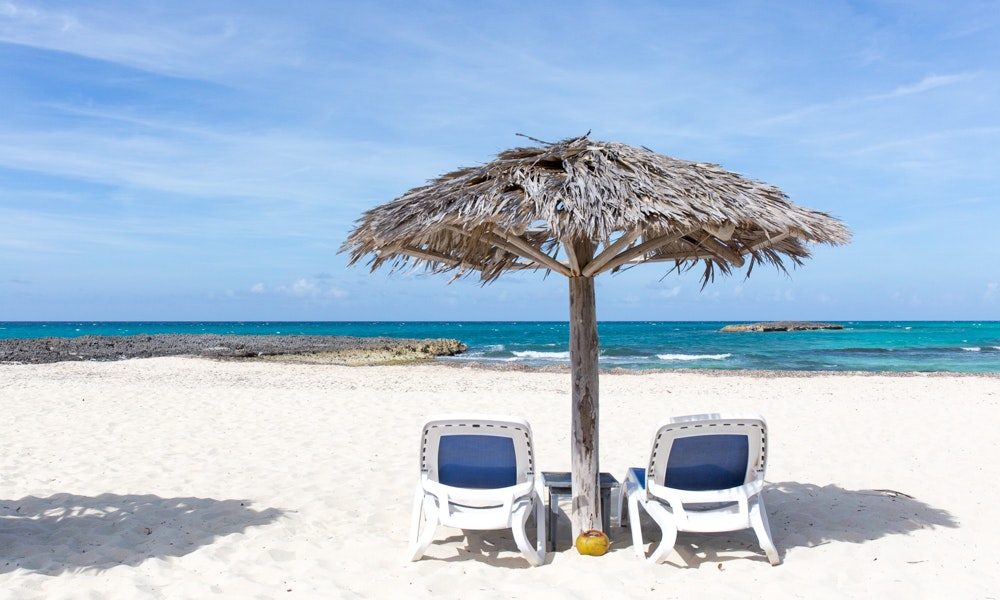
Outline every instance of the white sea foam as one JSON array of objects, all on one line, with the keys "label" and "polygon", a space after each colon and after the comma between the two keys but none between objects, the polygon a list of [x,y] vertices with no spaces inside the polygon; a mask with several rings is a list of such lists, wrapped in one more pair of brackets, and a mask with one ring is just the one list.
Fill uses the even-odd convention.
[{"label": "white sea foam", "polygon": [[516,358],[527,359],[567,360],[570,358],[569,352],[550,352],[528,351],[516,351],[512,353]]},{"label": "white sea foam", "polygon": [[488,357],[481,353],[468,353],[452,356],[440,356],[435,359],[441,361],[468,362],[502,363],[517,361],[517,358],[511,357]]},{"label": "white sea foam", "polygon": [[972,352],[980,352],[982,348],[978,347],[963,347],[962,350]]},{"label": "white sea foam", "polygon": [[657,354],[656,357],[661,360],[670,361],[685,361],[708,360],[724,360],[732,356],[726,352],[725,354],[699,355],[677,354]]}]

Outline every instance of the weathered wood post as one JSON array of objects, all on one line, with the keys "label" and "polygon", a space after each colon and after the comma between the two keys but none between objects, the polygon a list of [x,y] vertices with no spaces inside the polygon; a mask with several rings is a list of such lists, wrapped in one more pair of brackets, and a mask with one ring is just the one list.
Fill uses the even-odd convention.
[{"label": "weathered wood post", "polygon": [[599,500],[598,412],[599,386],[598,356],[599,344],[597,329],[594,277],[574,276],[569,278],[570,286],[570,346],[572,389],[572,539],[575,540],[582,530],[601,529],[601,508]]}]

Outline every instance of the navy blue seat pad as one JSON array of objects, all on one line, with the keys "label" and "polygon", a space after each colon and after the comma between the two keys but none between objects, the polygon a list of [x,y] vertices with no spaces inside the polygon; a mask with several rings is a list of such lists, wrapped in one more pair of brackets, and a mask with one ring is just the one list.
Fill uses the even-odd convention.
[{"label": "navy blue seat pad", "polygon": [[513,440],[506,437],[483,435],[448,435],[440,438],[438,453],[438,478],[440,483],[448,486],[471,489],[493,489],[514,486],[517,482],[516,454]]}]

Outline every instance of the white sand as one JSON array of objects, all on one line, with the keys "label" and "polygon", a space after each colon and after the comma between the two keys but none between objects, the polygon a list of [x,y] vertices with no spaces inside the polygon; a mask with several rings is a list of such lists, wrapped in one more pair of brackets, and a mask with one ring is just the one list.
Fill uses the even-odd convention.
[{"label": "white sand", "polygon": [[[509,532],[470,533],[441,529],[423,561],[405,562],[420,422],[430,413],[453,411],[509,413],[526,417],[534,428],[539,468],[568,471],[570,403],[568,374],[502,372],[441,366],[359,367],[222,362],[182,357],[115,362],[0,366],[0,598],[343,598],[372,597],[499,598],[534,597],[540,589],[554,598],[793,597],[987,598],[1000,596],[1000,435],[1000,379],[986,377],[833,375],[762,377],[675,373],[604,375],[601,381],[601,468],[622,478],[626,467],[643,463],[655,421],[672,414],[746,409],[766,415],[770,428],[770,460],[765,497],[775,542],[785,562],[774,568],[767,563],[751,532],[679,537],[678,547],[692,559],[687,567],[675,552],[666,564],[651,565],[634,557],[628,530],[612,528],[613,551],[603,557],[584,557],[567,548],[569,534],[541,568],[530,568],[517,551]],[[895,490],[914,497],[897,497],[873,490]]]}]

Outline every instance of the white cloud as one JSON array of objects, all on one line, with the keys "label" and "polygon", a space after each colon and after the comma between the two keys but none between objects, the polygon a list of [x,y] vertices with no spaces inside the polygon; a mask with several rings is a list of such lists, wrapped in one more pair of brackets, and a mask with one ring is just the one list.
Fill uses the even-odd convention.
[{"label": "white cloud", "polygon": [[1000,283],[996,282],[991,282],[987,284],[985,293],[984,294],[984,300],[988,303],[993,303],[997,300],[998,294],[1000,291]]},{"label": "white cloud", "polygon": [[[857,232],[854,249],[871,245],[885,222],[914,233],[885,238],[879,261],[830,261],[844,285],[836,300],[861,311],[882,311],[867,282],[884,280],[885,289],[909,286],[915,272],[901,265],[923,264],[926,273],[953,271],[934,259],[956,255],[956,232],[974,231],[969,224],[995,222],[998,156],[997,74],[994,57],[996,19],[988,9],[915,12],[911,6],[828,8],[785,8],[765,14],[741,4],[684,7],[646,2],[624,7],[584,2],[568,14],[563,3],[543,3],[515,12],[489,3],[445,2],[441,11],[414,4],[315,2],[275,5],[227,0],[207,4],[189,0],[155,3],[0,0],[0,62],[8,66],[0,83],[6,101],[0,113],[0,266],[5,278],[76,272],[102,294],[131,289],[139,272],[194,290],[233,289],[264,318],[276,307],[324,307],[353,294],[354,318],[388,318],[370,298],[362,264],[349,279],[336,270],[347,262],[336,250],[353,222],[365,210],[453,168],[480,164],[505,147],[528,144],[515,131],[551,141],[593,129],[594,137],[650,147],[678,157],[712,161],[780,185],[798,202],[843,217]],[[617,304],[714,302],[719,316],[755,300],[766,304],[780,283],[699,290],[694,273],[632,294],[610,278]],[[502,283],[510,303],[533,315],[565,314],[565,284],[516,274]],[[1000,290],[969,267],[961,287],[1000,302]],[[967,234],[963,252],[996,264],[999,250]],[[399,296],[421,285],[423,271],[386,276]],[[797,288],[800,298],[776,291],[776,301],[812,306],[817,294]],[[429,304],[412,309],[426,318],[448,318],[453,308]],[[961,318],[962,304],[938,302],[940,318]],[[450,297],[474,298],[475,274]],[[928,50],[927,42],[958,31],[964,35]],[[641,269],[622,281],[651,281],[656,277]],[[582,30],[595,42],[586,48],[573,43]],[[873,59],[861,65],[857,54],[867,48]],[[948,182],[947,194],[926,183]],[[76,296],[66,285],[66,306]]]},{"label": "white cloud", "polygon": [[325,283],[315,278],[308,278],[302,277],[289,284],[270,286],[263,283],[255,283],[250,289],[252,294],[283,296],[308,299],[321,299],[325,298],[340,299],[346,298],[350,295],[348,291]]},{"label": "white cloud", "polygon": [[658,295],[664,298],[675,298],[679,296],[682,290],[681,286],[675,286],[669,289],[660,291]]},{"label": "white cloud", "polygon": [[315,297],[321,294],[317,283],[313,280],[303,279],[299,279],[292,284],[289,289],[289,293],[294,296],[304,296]]},{"label": "white cloud", "polygon": [[823,305],[827,305],[836,304],[835,299],[829,295],[825,293],[821,293],[817,295],[816,300],[819,304]]},{"label": "white cloud", "polygon": [[282,31],[283,24],[276,14],[265,18],[236,10],[232,13],[210,12],[201,7],[186,14],[184,5],[178,5],[175,10],[156,10],[144,12],[141,6],[131,4],[128,10],[117,11],[94,3],[81,3],[64,10],[44,10],[21,2],[0,4],[0,41],[72,54],[171,76],[206,78],[216,78],[296,62],[299,52],[294,49],[296,36]]},{"label": "white cloud", "polygon": [[956,73],[947,75],[933,75],[927,76],[915,83],[900,85],[890,91],[886,92],[850,97],[845,97],[827,102],[818,103],[804,106],[760,121],[757,125],[765,130],[772,125],[798,123],[807,119],[812,122],[817,119],[817,115],[839,114],[865,105],[922,93],[939,88],[953,85],[974,79],[976,75],[972,73]]},{"label": "white cloud", "polygon": [[886,94],[873,96],[867,100],[877,100],[900,97],[924,92],[938,88],[970,80],[975,76],[969,73],[959,73],[948,75],[931,75],[914,84],[903,85]]}]

